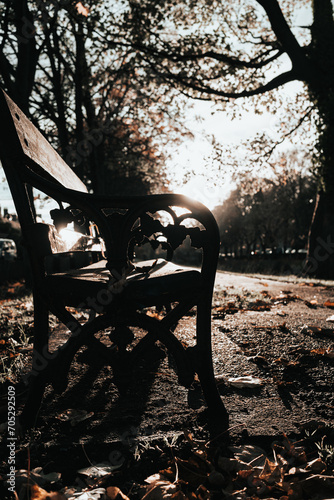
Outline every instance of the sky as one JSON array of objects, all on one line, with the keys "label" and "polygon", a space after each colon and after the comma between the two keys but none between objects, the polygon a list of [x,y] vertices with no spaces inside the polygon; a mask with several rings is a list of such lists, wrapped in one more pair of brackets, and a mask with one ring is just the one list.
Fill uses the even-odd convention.
[{"label": "sky", "polygon": [[[212,184],[212,172],[208,167],[210,163],[209,157],[212,150],[212,146],[208,137],[213,136],[224,145],[233,145],[237,148],[241,141],[249,139],[258,133],[265,132],[269,135],[275,134],[275,128],[280,116],[265,111],[261,116],[250,111],[242,113],[241,118],[232,120],[222,111],[215,112],[215,105],[206,101],[197,101],[189,114],[185,125],[194,132],[195,138],[184,142],[169,161],[167,165],[172,181],[169,187],[175,192],[183,194],[202,202],[211,210],[225,200],[234,186],[229,177],[219,181],[216,187]],[[283,88],[281,92],[290,98],[301,89],[301,84],[293,82]],[[193,170],[197,173],[184,185],[183,178],[189,170]],[[197,114],[203,118],[199,123],[196,119]],[[224,165],[223,156],[221,160]]]}]

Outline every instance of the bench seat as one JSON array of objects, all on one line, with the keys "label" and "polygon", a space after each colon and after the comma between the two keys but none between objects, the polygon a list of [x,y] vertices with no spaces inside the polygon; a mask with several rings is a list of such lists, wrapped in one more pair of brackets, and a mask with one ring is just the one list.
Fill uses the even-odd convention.
[{"label": "bench seat", "polygon": [[121,295],[125,299],[140,306],[165,305],[185,298],[196,289],[200,289],[202,284],[202,276],[200,272],[191,268],[185,268],[162,259],[143,261],[136,265],[126,278],[114,282],[110,282],[110,273],[106,267],[108,261],[102,260],[80,269],[76,269],[62,273],[54,273],[46,277],[47,288],[56,296],[61,296],[67,305],[76,306],[84,306],[88,297],[96,297],[102,306],[106,301],[108,305],[113,301],[108,299],[108,295],[116,298]]}]

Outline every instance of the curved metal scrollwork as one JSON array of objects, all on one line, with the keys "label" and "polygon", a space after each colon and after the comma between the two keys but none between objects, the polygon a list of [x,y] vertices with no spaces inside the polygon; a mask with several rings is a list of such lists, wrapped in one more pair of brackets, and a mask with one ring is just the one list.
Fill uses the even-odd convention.
[{"label": "curved metal scrollwork", "polygon": [[131,232],[131,238],[129,242],[129,258],[133,258],[134,247],[149,243],[155,251],[160,245],[162,249],[167,251],[167,260],[171,260],[176,249],[181,246],[185,239],[189,236],[191,240],[191,245],[195,248],[202,248],[205,243],[205,239],[204,235],[206,231],[202,230],[198,227],[187,227],[180,224],[187,218],[191,218],[193,214],[187,214],[177,217],[172,209],[167,211],[174,214],[173,220],[173,224],[164,225],[160,220],[155,218],[147,212],[140,216],[139,223]]}]

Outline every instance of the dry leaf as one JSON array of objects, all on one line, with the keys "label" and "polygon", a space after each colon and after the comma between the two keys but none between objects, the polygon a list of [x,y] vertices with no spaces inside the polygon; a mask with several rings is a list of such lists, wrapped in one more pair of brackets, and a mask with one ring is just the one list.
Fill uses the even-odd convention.
[{"label": "dry leaf", "polygon": [[315,473],[320,474],[324,472],[327,468],[326,464],[319,458],[317,458],[310,462],[306,465],[306,469],[310,470]]},{"label": "dry leaf", "polygon": [[148,310],[147,313],[146,311],[147,316],[160,320],[160,321],[164,319],[164,317],[155,311]]},{"label": "dry leaf", "polygon": [[114,486],[111,486],[106,489],[106,492],[108,499],[113,500],[129,500],[128,496],[125,495],[119,488]]},{"label": "dry leaf", "polygon": [[81,493],[76,493],[74,494],[74,498],[69,499],[71,500],[104,500],[105,498],[105,489],[103,488],[95,488],[95,489]]},{"label": "dry leaf", "polygon": [[264,465],[266,457],[266,452],[261,448],[257,446],[249,445],[241,445],[243,446],[232,447],[228,447],[234,454],[237,459],[250,465],[254,466],[258,466],[262,467]]},{"label": "dry leaf", "polygon": [[30,488],[30,500],[67,500],[65,496],[58,492],[49,492],[45,490],[37,485],[32,485]]},{"label": "dry leaf", "polygon": [[260,299],[258,299],[254,302],[249,304],[248,310],[257,311],[267,311],[271,310],[271,305],[267,302]]},{"label": "dry leaf", "polygon": [[263,469],[260,474],[259,477],[269,485],[272,485],[276,483],[280,483],[283,479],[284,475],[283,473],[283,469],[278,465],[272,462],[267,458],[266,457],[265,465],[264,463]]},{"label": "dry leaf", "polygon": [[85,468],[83,468],[77,471],[80,474],[90,477],[99,478],[109,474],[120,468],[122,465],[122,463],[117,465],[113,465],[109,462],[104,462]]},{"label": "dry leaf", "polygon": [[236,472],[242,470],[248,470],[252,468],[252,466],[238,459],[234,458],[222,457],[222,456],[218,458],[218,465],[221,470],[228,472]]},{"label": "dry leaf", "polygon": [[315,299],[310,301],[304,300],[304,303],[307,307],[312,308],[317,308],[318,303]]},{"label": "dry leaf", "polygon": [[263,384],[263,380],[257,377],[256,377],[249,375],[248,376],[234,377],[228,378],[228,382],[229,382],[231,386],[238,388],[254,388],[259,387]]},{"label": "dry leaf", "polygon": [[158,474],[153,475],[144,480],[149,484],[147,493],[142,497],[142,500],[165,500],[175,498],[174,496],[179,490],[179,486],[170,482],[170,481],[166,480],[162,475]]},{"label": "dry leaf", "polygon": [[184,481],[190,484],[195,487],[197,487],[201,484],[207,479],[209,472],[211,472],[212,468],[211,464],[207,461],[202,459],[199,455],[193,455],[187,460],[176,458],[176,462],[178,466],[179,477]]}]

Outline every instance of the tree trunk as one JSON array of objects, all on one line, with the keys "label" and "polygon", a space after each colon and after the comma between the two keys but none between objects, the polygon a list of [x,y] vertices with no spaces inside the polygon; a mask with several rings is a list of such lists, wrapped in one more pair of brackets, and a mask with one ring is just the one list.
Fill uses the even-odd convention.
[{"label": "tree trunk", "polygon": [[318,110],[318,138],[314,153],[314,158],[319,178],[319,190],[309,234],[306,269],[310,274],[319,278],[334,279],[334,144],[333,140],[334,134],[334,35],[333,9],[331,0],[314,0],[313,7],[314,21],[312,27],[312,53],[313,63],[317,69],[317,81],[309,85],[309,95]]},{"label": "tree trunk", "polygon": [[306,266],[306,272],[311,275],[324,279],[334,279],[334,219],[333,198],[322,191],[318,193],[314,214],[310,229],[308,251]]}]

